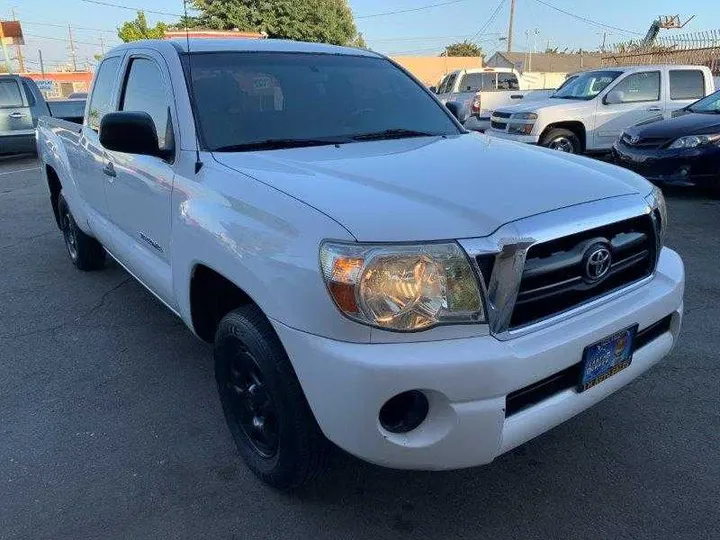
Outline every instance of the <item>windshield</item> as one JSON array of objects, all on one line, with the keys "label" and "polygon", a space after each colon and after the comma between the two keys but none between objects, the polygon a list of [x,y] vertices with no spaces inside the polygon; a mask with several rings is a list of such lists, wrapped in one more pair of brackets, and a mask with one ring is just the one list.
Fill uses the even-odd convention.
[{"label": "windshield", "polygon": [[455,135],[460,133],[450,116],[420,85],[387,60],[380,58],[344,55],[292,53],[258,53],[229,52],[225,53],[192,53],[192,83],[201,136],[206,148],[212,151],[289,147],[295,142],[307,145],[426,135]]},{"label": "windshield", "polygon": [[519,86],[517,78],[513,73],[478,72],[476,73],[468,73],[463,76],[459,88],[459,92],[467,92],[490,91],[499,89],[504,90],[518,90]]},{"label": "windshield", "polygon": [[565,82],[552,97],[553,98],[584,100],[590,100],[594,98],[622,73],[618,71],[593,71],[580,74],[572,79]]},{"label": "windshield", "polygon": [[715,114],[720,114],[720,92],[716,92],[700,100],[688,107],[688,110],[694,113]]}]

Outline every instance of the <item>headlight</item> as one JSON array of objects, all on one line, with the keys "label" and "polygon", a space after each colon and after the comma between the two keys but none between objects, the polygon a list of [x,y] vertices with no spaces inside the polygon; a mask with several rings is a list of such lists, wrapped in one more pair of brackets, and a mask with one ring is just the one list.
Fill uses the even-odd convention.
[{"label": "headlight", "polygon": [[334,243],[326,242],[321,246],[320,259],[323,275],[329,292],[338,308],[347,316],[361,323],[396,331],[418,331],[442,324],[472,323],[485,322],[485,310],[477,279],[464,252],[456,243],[387,246]]},{"label": "headlight", "polygon": [[720,141],[720,134],[712,134],[710,135],[695,135],[682,137],[674,141],[669,147],[670,149],[687,148],[693,148],[710,144]]},{"label": "headlight", "polygon": [[664,245],[667,229],[668,218],[667,215],[667,208],[665,199],[661,189],[657,186],[653,186],[651,194],[646,197],[646,200],[653,210],[654,215],[654,219],[658,222],[658,226],[660,235],[660,241],[661,245]]},{"label": "headlight", "polygon": [[531,134],[534,126],[533,123],[514,124],[510,123],[508,125],[508,132],[510,133],[523,134],[527,135]]},{"label": "headlight", "polygon": [[528,113],[516,113],[511,116],[512,119],[531,120],[537,120],[538,116],[536,113],[530,113],[532,112]]}]

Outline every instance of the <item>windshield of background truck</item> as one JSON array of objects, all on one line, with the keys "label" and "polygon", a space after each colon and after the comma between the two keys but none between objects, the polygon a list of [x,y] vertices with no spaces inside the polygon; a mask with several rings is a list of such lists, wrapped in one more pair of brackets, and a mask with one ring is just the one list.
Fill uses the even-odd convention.
[{"label": "windshield of background truck", "polygon": [[195,107],[204,144],[210,151],[273,140],[321,140],[351,142],[353,137],[388,130],[403,130],[439,135],[454,135],[461,133],[449,115],[424,88],[386,59],[370,57],[328,54],[227,52],[223,53],[194,53],[190,56]]},{"label": "windshield of background truck", "polygon": [[551,97],[555,98],[585,100],[591,100],[604,90],[606,87],[623,73],[619,71],[594,71],[580,74],[572,80],[566,81],[556,93]]},{"label": "windshield of background truck", "polygon": [[460,83],[459,92],[471,92],[501,90],[518,90],[519,86],[517,78],[515,74],[511,73],[484,72],[480,73],[468,73],[464,75]]}]

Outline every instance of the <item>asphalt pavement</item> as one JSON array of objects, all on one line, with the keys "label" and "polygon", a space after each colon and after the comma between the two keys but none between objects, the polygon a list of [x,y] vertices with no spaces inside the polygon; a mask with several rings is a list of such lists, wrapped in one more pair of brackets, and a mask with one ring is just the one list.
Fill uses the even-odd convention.
[{"label": "asphalt pavement", "polygon": [[115,263],[97,273],[79,273],[70,263],[34,159],[0,159],[0,539],[201,538],[344,539],[613,539],[719,539],[720,533],[720,203],[690,189],[669,193],[670,233],[668,244],[683,255],[687,269],[686,317],[681,340],[672,355],[646,375],[592,409],[482,468],[440,473],[393,471],[370,465],[336,451],[331,460],[332,469],[314,485],[295,493],[278,493],[257,481],[238,458],[224,423],[214,385],[210,349]]}]

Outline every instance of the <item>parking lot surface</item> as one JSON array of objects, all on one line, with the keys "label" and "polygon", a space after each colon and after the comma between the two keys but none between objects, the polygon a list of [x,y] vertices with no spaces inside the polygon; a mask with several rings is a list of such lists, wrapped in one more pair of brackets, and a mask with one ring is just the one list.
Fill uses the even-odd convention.
[{"label": "parking lot surface", "polygon": [[0,539],[167,538],[387,539],[391,538],[554,539],[717,539],[720,534],[720,266],[720,203],[692,190],[668,193],[670,228],[669,245],[681,253],[687,268],[686,316],[681,340],[673,355],[637,381],[589,411],[482,468],[440,473],[391,471],[367,464],[336,451],[329,471],[317,484],[296,493],[277,493],[259,482],[240,462],[224,423],[213,379],[210,347],[196,339],[180,322],[114,262],[101,272],[80,273],[70,264],[34,159],[0,159]]}]

